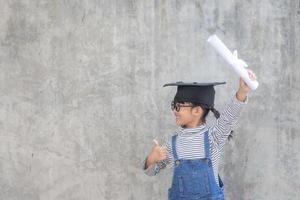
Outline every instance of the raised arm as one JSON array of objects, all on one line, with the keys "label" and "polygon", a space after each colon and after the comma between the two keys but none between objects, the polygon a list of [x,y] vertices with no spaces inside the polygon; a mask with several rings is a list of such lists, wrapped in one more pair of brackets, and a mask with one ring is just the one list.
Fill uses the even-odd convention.
[{"label": "raised arm", "polygon": [[[235,95],[231,100],[226,106],[224,110],[222,112],[219,118],[210,129],[210,133],[214,144],[218,146],[219,149],[222,148],[231,132],[234,128],[240,116],[242,109],[246,103],[247,101],[247,96],[251,89],[247,85],[240,77],[239,84],[239,88]],[[248,70],[249,75],[252,80],[256,80],[256,76],[255,75],[252,71]]]}]

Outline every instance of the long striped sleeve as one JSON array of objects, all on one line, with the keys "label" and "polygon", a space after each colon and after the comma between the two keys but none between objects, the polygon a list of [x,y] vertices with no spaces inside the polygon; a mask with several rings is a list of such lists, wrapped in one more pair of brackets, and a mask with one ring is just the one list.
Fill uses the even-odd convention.
[{"label": "long striped sleeve", "polygon": [[243,106],[243,105],[247,104],[247,99],[246,102],[242,102],[236,99],[236,96],[234,96],[222,112],[219,119],[217,119],[213,125],[209,128],[211,144],[215,146],[216,148],[221,149],[227,141],[229,136],[231,132],[237,124],[239,117],[240,117]]}]

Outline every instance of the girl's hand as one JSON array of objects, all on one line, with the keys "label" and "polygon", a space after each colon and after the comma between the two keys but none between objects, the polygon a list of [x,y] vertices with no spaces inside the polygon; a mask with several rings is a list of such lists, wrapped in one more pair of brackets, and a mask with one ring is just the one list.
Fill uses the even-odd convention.
[{"label": "girl's hand", "polygon": [[[242,78],[240,78],[239,83],[239,88],[236,94],[237,99],[240,101],[244,102],[246,100],[247,96],[247,95],[251,90],[251,89],[245,82]],[[256,80],[256,76],[254,72],[252,70],[248,70],[248,72],[249,76],[252,81]]]},{"label": "girl's hand", "polygon": [[156,141],[158,140],[153,140],[154,144],[150,153],[147,158],[145,167],[146,169],[151,165],[159,161],[165,160],[167,157],[167,151],[166,147],[164,147],[160,146],[158,142]]}]

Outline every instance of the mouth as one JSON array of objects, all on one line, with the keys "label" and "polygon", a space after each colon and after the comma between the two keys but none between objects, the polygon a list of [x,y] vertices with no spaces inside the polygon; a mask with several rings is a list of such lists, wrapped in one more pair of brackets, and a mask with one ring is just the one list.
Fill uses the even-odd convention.
[{"label": "mouth", "polygon": [[179,115],[175,115],[175,118],[178,119],[181,117]]}]

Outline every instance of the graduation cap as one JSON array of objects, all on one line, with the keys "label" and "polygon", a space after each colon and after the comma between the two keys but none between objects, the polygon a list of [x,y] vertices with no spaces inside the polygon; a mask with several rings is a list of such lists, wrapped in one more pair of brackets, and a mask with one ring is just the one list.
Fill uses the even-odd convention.
[{"label": "graduation cap", "polygon": [[191,102],[197,104],[201,104],[205,105],[209,108],[213,107],[214,105],[214,101],[215,93],[214,86],[224,84],[227,82],[221,82],[203,83],[193,82],[187,83],[181,82],[177,82],[175,83],[170,83],[163,85],[163,87],[170,86],[177,86],[177,92],[174,98],[175,103],[176,102]]}]

